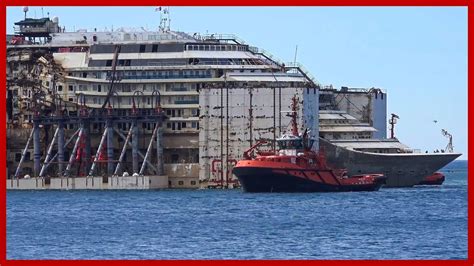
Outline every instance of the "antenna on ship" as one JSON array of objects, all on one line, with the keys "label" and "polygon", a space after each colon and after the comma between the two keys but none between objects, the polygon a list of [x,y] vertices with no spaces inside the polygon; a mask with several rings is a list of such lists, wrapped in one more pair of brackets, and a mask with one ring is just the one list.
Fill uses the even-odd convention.
[{"label": "antenna on ship", "polygon": [[24,16],[25,21],[26,19],[27,13],[29,10],[28,6],[24,6],[23,8]]},{"label": "antenna on ship", "polygon": [[446,152],[453,153],[454,151],[452,141],[452,136],[447,130],[443,129],[441,130],[443,135],[443,136],[447,137],[449,140],[449,141],[445,149]]},{"label": "antenna on ship", "polygon": [[391,117],[388,122],[392,126],[390,127],[391,137],[389,138],[393,139],[395,138],[394,131],[394,127],[397,122],[397,121],[399,118],[399,116],[393,113],[392,112]]},{"label": "antenna on ship", "polygon": [[162,6],[155,8],[155,12],[156,11],[160,12],[160,20],[159,31],[163,32],[170,31],[170,23],[171,19],[170,18],[170,14],[169,7],[160,7]]},{"label": "antenna on ship", "polygon": [[297,55],[298,49],[298,45],[296,45],[294,57],[294,65],[296,65]]}]

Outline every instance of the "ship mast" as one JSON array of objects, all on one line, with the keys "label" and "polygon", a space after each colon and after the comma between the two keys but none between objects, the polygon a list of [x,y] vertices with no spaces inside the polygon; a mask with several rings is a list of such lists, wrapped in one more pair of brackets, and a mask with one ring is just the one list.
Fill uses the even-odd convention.
[{"label": "ship mast", "polygon": [[452,140],[452,136],[447,130],[443,129],[442,128],[442,132],[443,136],[447,137],[449,140],[449,141],[445,149],[446,152],[453,153],[454,151]]},{"label": "ship mast", "polygon": [[160,20],[159,31],[164,32],[170,31],[170,23],[171,21],[170,16],[169,7],[161,7],[161,6],[155,9],[155,10],[160,12]]},{"label": "ship mast", "polygon": [[394,129],[396,122],[397,124],[397,119],[399,119],[399,116],[395,114],[394,115],[392,112],[391,117],[389,120],[389,124],[391,125],[390,130],[391,135],[390,138],[393,139],[395,138]]},{"label": "ship mast", "polygon": [[292,129],[292,133],[294,136],[298,136],[297,116],[298,103],[298,100],[295,95],[292,99],[292,103],[291,108],[292,106],[292,112],[291,116],[292,120],[291,119]]}]

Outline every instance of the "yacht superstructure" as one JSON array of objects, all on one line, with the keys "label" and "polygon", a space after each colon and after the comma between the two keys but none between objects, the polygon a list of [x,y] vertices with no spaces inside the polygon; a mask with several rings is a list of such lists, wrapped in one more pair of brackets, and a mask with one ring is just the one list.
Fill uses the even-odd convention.
[{"label": "yacht superstructure", "polygon": [[[417,185],[426,177],[434,173],[461,155],[453,152],[433,153],[423,153],[419,150],[413,149],[402,143],[396,138],[386,138],[386,124],[378,129],[373,126],[376,114],[371,114],[387,108],[383,103],[385,93],[377,89],[353,90],[346,87],[340,90],[328,90],[321,93],[322,97],[320,101],[324,102],[321,106],[326,109],[319,110],[320,136],[320,147],[325,151],[329,164],[334,167],[347,168],[350,175],[354,174],[378,172],[383,173],[387,178],[386,187],[403,187]],[[382,135],[378,134],[381,128],[385,132]],[[359,116],[358,120],[353,116]]]}]

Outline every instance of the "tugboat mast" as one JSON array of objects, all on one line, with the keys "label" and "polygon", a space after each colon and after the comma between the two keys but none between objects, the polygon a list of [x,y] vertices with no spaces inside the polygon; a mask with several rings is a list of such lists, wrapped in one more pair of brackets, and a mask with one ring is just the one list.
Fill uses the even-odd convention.
[{"label": "tugboat mast", "polygon": [[292,114],[290,115],[292,119],[291,121],[292,127],[292,133],[294,136],[298,136],[297,116],[298,103],[298,99],[295,95],[292,99],[292,106],[291,104],[292,110]]}]

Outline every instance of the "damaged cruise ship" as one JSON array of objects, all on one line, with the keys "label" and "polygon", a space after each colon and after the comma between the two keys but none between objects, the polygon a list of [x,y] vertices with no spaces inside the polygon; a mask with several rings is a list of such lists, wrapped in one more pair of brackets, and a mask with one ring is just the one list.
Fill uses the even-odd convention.
[{"label": "damaged cruise ship", "polygon": [[[351,91],[338,91],[322,87],[300,64],[281,62],[265,51],[247,44],[236,36],[215,34],[203,35],[173,31],[164,22],[157,31],[143,31],[120,29],[113,31],[85,31],[67,32],[59,26],[59,18],[27,19],[25,11],[25,19],[16,23],[15,34],[7,37],[7,137],[16,141],[8,141],[7,174],[8,178],[97,175],[107,177],[119,175],[166,175],[170,188],[227,187],[238,187],[238,181],[231,171],[245,150],[261,140],[268,140],[275,149],[276,138],[286,132],[290,119],[285,112],[290,109],[292,97],[296,95],[300,100],[301,116],[298,123],[303,128],[308,128],[312,138],[321,140],[313,145],[314,149],[322,148],[327,155],[328,162],[339,168],[347,168],[352,176],[361,173],[384,173],[389,186],[412,186],[459,156],[453,153],[433,154],[420,154],[411,152],[395,139],[386,139],[386,94],[376,91],[362,93],[371,103],[352,101],[363,111],[359,114],[342,105],[347,102],[338,97],[351,97]],[[92,113],[101,119],[91,118]]]}]

